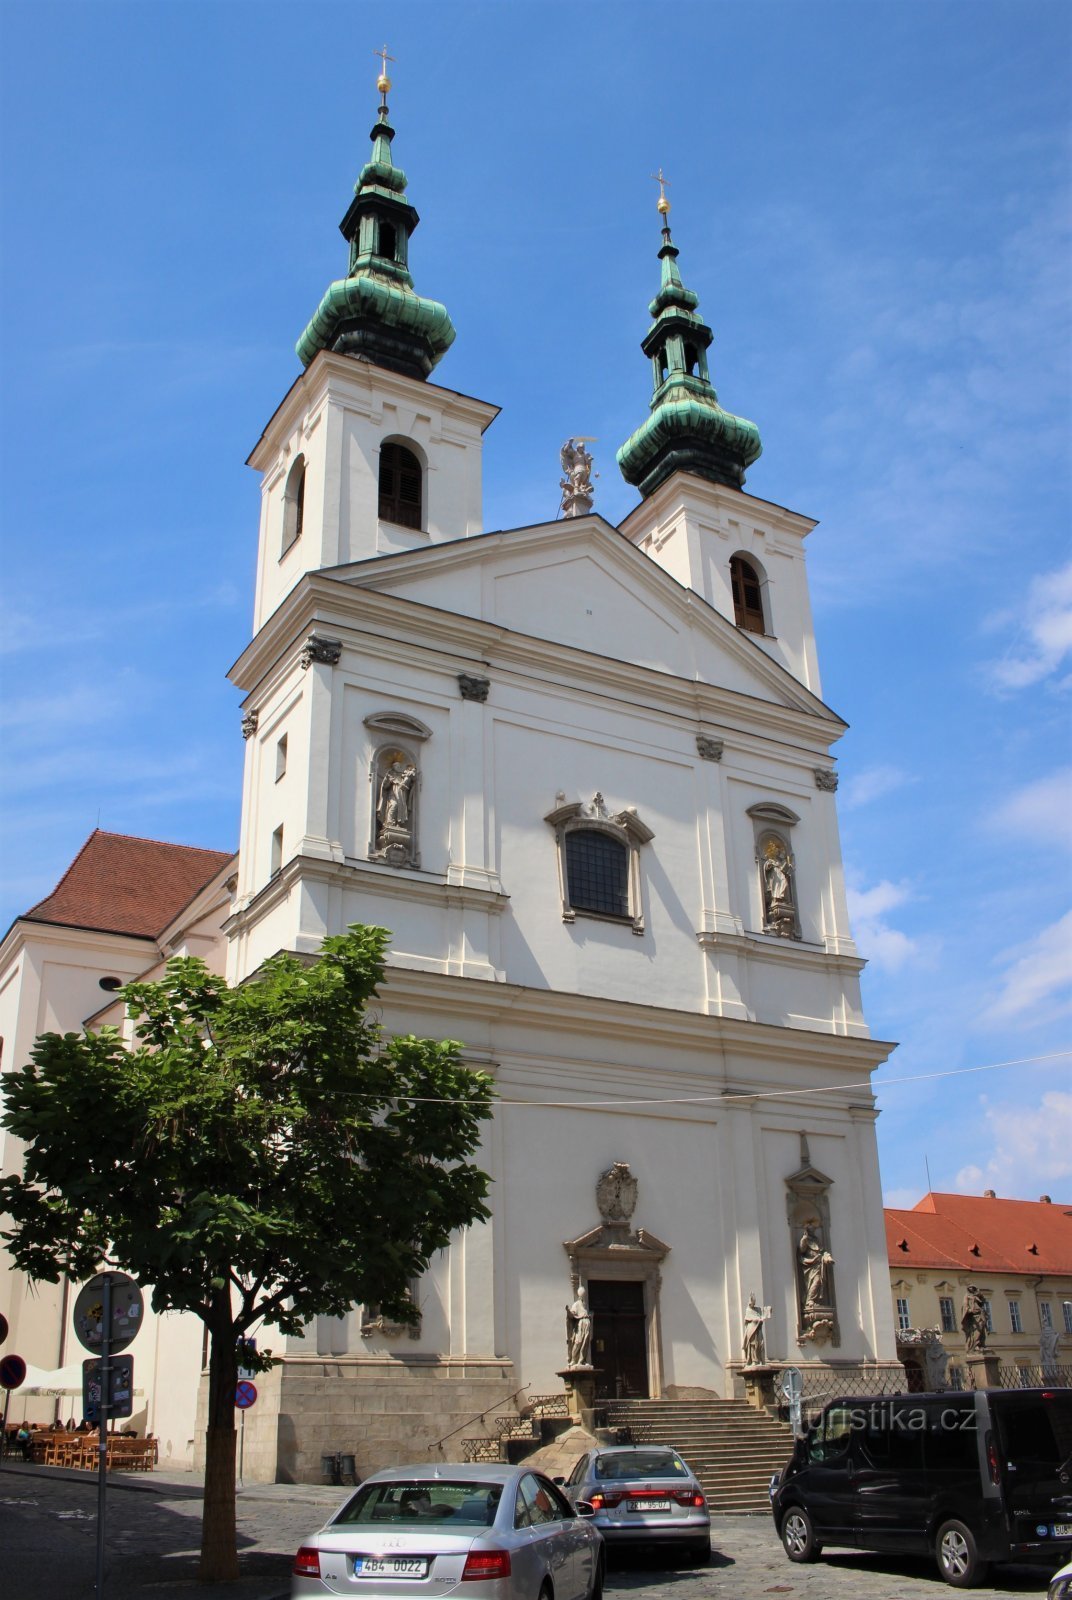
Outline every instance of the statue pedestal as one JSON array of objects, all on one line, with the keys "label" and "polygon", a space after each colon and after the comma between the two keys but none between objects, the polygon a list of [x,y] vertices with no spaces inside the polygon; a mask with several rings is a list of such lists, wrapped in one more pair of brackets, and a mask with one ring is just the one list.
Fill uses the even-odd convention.
[{"label": "statue pedestal", "polygon": [[1000,1364],[998,1355],[990,1350],[968,1352],[965,1358],[970,1388],[976,1389],[1000,1387],[999,1368]]},{"label": "statue pedestal", "polygon": [[775,1366],[763,1364],[743,1367],[740,1374],[745,1384],[746,1398],[749,1404],[760,1410],[774,1410],[779,1402],[775,1390],[775,1383],[781,1369]]},{"label": "statue pedestal", "polygon": [[566,1392],[568,1414],[588,1430],[592,1429],[597,1369],[591,1366],[561,1368],[557,1375],[563,1380]]}]

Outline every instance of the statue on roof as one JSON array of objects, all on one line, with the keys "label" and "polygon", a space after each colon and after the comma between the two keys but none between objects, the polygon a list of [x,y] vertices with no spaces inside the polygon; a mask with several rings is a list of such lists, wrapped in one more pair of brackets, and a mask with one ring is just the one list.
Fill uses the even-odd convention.
[{"label": "statue on roof", "polygon": [[560,458],[564,476],[559,480],[562,491],[561,512],[566,517],[574,517],[591,512],[594,498],[592,482],[593,457],[585,448],[586,442],[595,442],[584,437],[570,438],[562,446]]}]

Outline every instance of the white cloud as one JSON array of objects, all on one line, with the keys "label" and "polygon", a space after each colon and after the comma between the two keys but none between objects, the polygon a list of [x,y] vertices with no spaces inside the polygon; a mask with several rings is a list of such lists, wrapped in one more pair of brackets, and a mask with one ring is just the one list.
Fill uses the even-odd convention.
[{"label": "white cloud", "polygon": [[1035,1107],[1005,1102],[992,1105],[982,1096],[988,1130],[993,1141],[992,1152],[983,1164],[966,1165],[958,1173],[955,1181],[958,1192],[979,1194],[986,1188],[994,1188],[999,1196],[1035,1198],[1048,1187],[1072,1183],[1072,1092],[1055,1090],[1045,1092]]},{"label": "white cloud", "polygon": [[1050,1020],[1072,1008],[1072,911],[1056,922],[1044,928],[1030,941],[1005,952],[998,959],[998,964],[1006,967],[997,996],[983,1013],[983,1021],[1001,1021],[1031,1013],[1027,1020],[1035,1024]]},{"label": "white cloud", "polygon": [[914,780],[903,770],[894,766],[880,764],[863,770],[851,777],[843,788],[842,809],[855,809],[870,803]]},{"label": "white cloud", "polygon": [[[1015,634],[1004,654],[988,664],[987,677],[998,691],[1011,692],[1032,686],[1053,675],[1072,652],[1072,561],[1062,568],[1034,578],[1028,588],[1026,600],[1016,612],[1003,611],[987,619],[988,630],[1015,629]],[[1058,688],[1072,686],[1072,674],[1058,681]]]},{"label": "white cloud", "polygon": [[1059,842],[1072,849],[1072,766],[1067,766],[1015,790],[987,819],[989,827],[1047,847]]},{"label": "white cloud", "polygon": [[897,971],[921,952],[918,943],[886,922],[886,913],[905,903],[911,897],[908,887],[885,880],[868,889],[849,887],[847,891],[849,911],[855,937],[862,953],[876,966],[887,971]]}]

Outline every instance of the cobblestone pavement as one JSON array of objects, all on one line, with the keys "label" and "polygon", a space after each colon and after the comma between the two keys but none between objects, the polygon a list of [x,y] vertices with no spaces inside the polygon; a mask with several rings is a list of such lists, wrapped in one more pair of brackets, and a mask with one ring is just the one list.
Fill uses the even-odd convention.
[{"label": "cobblestone pavement", "polygon": [[[237,1506],[242,1579],[235,1585],[201,1586],[196,1581],[202,1486],[194,1475],[159,1473],[110,1481],[107,1511],[106,1595],[121,1600],[281,1600],[289,1594],[290,1561],[303,1536],[320,1526],[347,1491],[306,1485],[255,1485],[240,1492]],[[953,1591],[937,1578],[932,1562],[836,1551],[810,1567],[789,1564],[767,1517],[717,1517],[713,1531],[715,1551],[709,1568],[669,1567],[650,1557],[615,1558],[608,1573],[607,1600],[620,1600],[641,1591],[647,1600],[764,1600],[771,1595],[806,1600],[949,1600]],[[0,1471],[0,1591],[6,1600],[92,1600],[94,1592],[97,1490],[95,1477],[7,1464]],[[1049,1572],[1005,1568],[995,1583],[971,1592],[981,1600],[1020,1596],[1044,1597]]]}]

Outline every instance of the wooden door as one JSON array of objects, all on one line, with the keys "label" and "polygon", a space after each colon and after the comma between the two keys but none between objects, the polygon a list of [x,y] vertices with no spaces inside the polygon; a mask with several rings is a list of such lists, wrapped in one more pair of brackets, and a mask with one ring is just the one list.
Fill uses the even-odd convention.
[{"label": "wooden door", "polygon": [[646,1319],[643,1282],[595,1279],[588,1282],[588,1299],[593,1321],[592,1363],[597,1370],[596,1397],[602,1399],[629,1398],[645,1398],[649,1396]]}]

